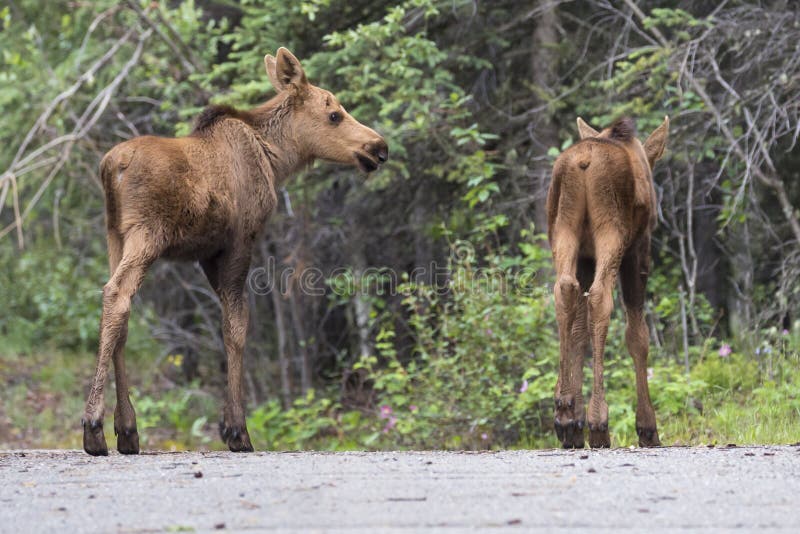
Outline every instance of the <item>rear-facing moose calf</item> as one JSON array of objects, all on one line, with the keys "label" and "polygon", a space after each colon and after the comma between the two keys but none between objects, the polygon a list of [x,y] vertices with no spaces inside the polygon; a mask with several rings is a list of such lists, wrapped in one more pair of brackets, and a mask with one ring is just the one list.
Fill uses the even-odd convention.
[{"label": "rear-facing moose calf", "polygon": [[[603,363],[606,336],[613,305],[612,291],[619,276],[627,322],[625,337],[627,348],[634,361],[637,394],[636,425],[640,446],[660,446],[647,380],[649,335],[644,316],[646,285],[650,269],[650,238],[657,219],[656,197],[652,179],[652,168],[665,150],[669,125],[668,117],[642,144],[636,137],[634,121],[625,117],[599,133],[578,118],[581,141],[564,151],[555,162],[547,201],[548,237],[552,250],[556,279],[554,291],[560,346],[560,366],[555,392],[555,431],[564,448],[582,448],[584,444],[584,424],[588,418],[590,447],[609,447],[608,410],[604,392]],[[586,416],[582,392],[584,355],[590,338],[593,358],[593,389]]]},{"label": "rear-facing moose calf", "polygon": [[137,137],[113,147],[101,161],[100,170],[105,196],[110,279],[103,289],[103,306],[96,370],[82,421],[84,450],[91,455],[106,455],[108,451],[103,431],[104,387],[110,361],[114,363],[117,403],[113,418],[119,453],[138,454],[139,442],[135,414],[129,395],[123,355],[131,301],[150,265],[158,258],[198,261],[222,305],[222,328],[228,367],[226,402],[220,427],[221,437],[232,451],[253,451],[246,427],[242,385],[243,352],[249,314],[244,290],[254,244],[277,202],[276,187],[316,158],[351,165],[369,173],[388,159],[388,146],[382,137],[350,116],[331,93],[310,84],[298,60],[283,47],[273,56],[264,57],[267,74],[278,95],[252,110],[242,111],[225,106],[210,106],[200,115],[190,136],[182,138]]}]

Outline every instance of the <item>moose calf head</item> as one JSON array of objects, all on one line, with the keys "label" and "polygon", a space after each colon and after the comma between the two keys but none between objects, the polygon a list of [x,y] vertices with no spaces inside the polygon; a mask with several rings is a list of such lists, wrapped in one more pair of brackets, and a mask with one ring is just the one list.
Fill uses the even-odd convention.
[{"label": "moose calf head", "polygon": [[339,163],[353,165],[368,173],[374,171],[388,159],[388,147],[384,139],[372,129],[356,121],[344,108],[332,93],[309,83],[298,59],[285,48],[281,47],[277,52],[276,56],[266,55],[264,61],[268,77],[278,93],[288,91],[293,99],[294,105],[292,111],[295,115],[292,125],[295,131],[290,134],[302,145],[300,149],[312,159],[317,158]]}]

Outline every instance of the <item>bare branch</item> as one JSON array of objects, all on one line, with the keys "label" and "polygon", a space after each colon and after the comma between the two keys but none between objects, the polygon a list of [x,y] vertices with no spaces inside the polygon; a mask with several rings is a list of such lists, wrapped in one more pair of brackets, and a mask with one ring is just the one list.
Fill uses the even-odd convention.
[{"label": "bare branch", "polygon": [[[181,61],[186,71],[192,73],[201,69],[200,65],[188,50],[188,48],[182,42],[174,31],[170,32],[178,39],[173,39],[164,32],[158,24],[149,18],[147,14],[138,4],[135,0],[127,0],[127,4],[137,13],[142,21],[153,30],[154,30],[159,37],[173,52]],[[172,30],[171,26],[160,16],[161,23]]]},{"label": "bare branch", "polygon": [[[58,159],[47,176],[21,214],[15,213],[15,221],[0,231],[0,240],[15,228],[17,228],[21,244],[21,228],[23,222],[44,193],[56,175],[66,162],[76,141],[80,140],[91,130],[106,108],[112,96],[120,84],[128,75],[131,69],[137,64],[142,52],[144,44],[151,34],[153,30],[148,30],[139,36],[138,43],[131,57],[111,82],[101,90],[87,107],[70,134],[63,135],[47,143],[29,155],[12,164],[12,170],[6,171],[4,179],[12,179],[14,166],[27,164],[35,157],[57,146],[61,147]],[[55,106],[50,105],[51,109],[50,113]],[[79,86],[74,86],[76,91]]]},{"label": "bare branch", "polygon": [[[752,174],[764,185],[773,190],[780,204],[782,213],[788,222],[794,236],[795,241],[800,245],[800,222],[795,214],[795,210],[790,201],[783,182],[779,177],[775,176],[775,169],[771,162],[763,142],[763,137],[752,120],[748,120],[750,126],[753,131],[761,153],[770,168],[769,174],[760,168],[745,151],[731,129],[729,122],[725,120],[722,113],[704,87],[689,69],[684,73],[693,89],[700,97],[708,110],[712,113],[716,120],[718,129],[723,135],[734,153],[745,164],[747,174]],[[656,27],[652,26],[648,29],[664,48],[670,48],[671,44]],[[630,8],[641,22],[645,22],[646,16],[638,6],[631,0],[624,0],[625,4]],[[745,117],[749,112],[746,107],[742,104],[745,110]],[[739,94],[730,87],[733,95]],[[725,86],[729,87],[726,81]]]}]

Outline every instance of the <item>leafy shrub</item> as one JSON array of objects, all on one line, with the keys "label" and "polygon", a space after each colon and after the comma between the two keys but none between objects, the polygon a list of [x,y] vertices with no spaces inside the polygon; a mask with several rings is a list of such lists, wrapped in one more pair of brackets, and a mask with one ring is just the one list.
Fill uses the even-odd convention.
[{"label": "leafy shrub", "polygon": [[372,443],[374,433],[372,429],[376,423],[357,411],[342,412],[341,407],[327,396],[318,397],[314,390],[309,390],[305,397],[297,399],[289,409],[284,410],[277,400],[269,401],[253,410],[248,417],[248,431],[256,447],[265,447],[269,450],[346,450],[362,448]]},{"label": "leafy shrub", "polygon": [[557,367],[557,339],[554,335],[554,318],[549,288],[538,282],[537,276],[546,266],[537,247],[526,247],[518,255],[487,253],[480,263],[471,244],[455,242],[448,270],[450,277],[445,288],[405,281],[400,287],[415,340],[414,358],[404,360],[395,351],[393,322],[384,320],[377,338],[377,354],[362,359],[359,365],[373,377],[385,425],[377,444],[416,448],[483,448],[493,445],[512,445],[520,441],[541,438],[551,423],[542,419],[540,407],[545,405],[550,408]]},{"label": "leafy shrub", "polygon": [[197,389],[197,384],[190,384],[189,388],[166,390],[156,398],[147,394],[139,396],[135,389],[132,395],[137,417],[137,424],[141,439],[146,446],[156,446],[179,449],[201,444],[209,444],[217,430],[216,425],[207,423],[216,419],[213,414],[217,413],[217,400]]}]

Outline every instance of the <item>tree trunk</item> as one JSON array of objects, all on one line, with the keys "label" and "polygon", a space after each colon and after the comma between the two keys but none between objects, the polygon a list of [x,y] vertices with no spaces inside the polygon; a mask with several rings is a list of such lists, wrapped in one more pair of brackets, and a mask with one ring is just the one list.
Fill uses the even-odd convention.
[{"label": "tree trunk", "polygon": [[356,328],[358,340],[357,345],[358,357],[364,357],[369,355],[372,351],[372,346],[369,329],[369,319],[371,308],[368,298],[368,294],[370,289],[370,281],[364,277],[367,265],[363,249],[363,240],[357,240],[352,257],[356,286],[353,298],[353,302],[354,320]]},{"label": "tree trunk", "polygon": [[308,351],[306,331],[303,319],[303,307],[301,302],[300,289],[294,281],[292,290],[289,297],[291,314],[297,353],[297,357],[300,362],[300,370],[301,392],[305,393],[312,388],[312,367]]},{"label": "tree trunk", "polygon": [[277,283],[271,292],[271,296],[273,305],[278,345],[278,356],[280,376],[280,385],[282,402],[284,407],[288,409],[291,405],[291,390],[290,361],[287,354],[287,343],[286,328],[283,308],[279,285]]},{"label": "tree trunk", "polygon": [[[540,94],[554,95],[554,88],[558,81],[557,65],[558,61],[555,47],[558,43],[558,16],[550,0],[536,0],[534,7],[542,9],[532,36],[533,41],[531,63],[532,82]],[[552,113],[543,113],[539,121],[532,130],[534,138],[533,157],[534,223],[538,233],[546,233],[546,212],[545,207],[551,172],[550,157],[546,154],[551,146],[559,147],[558,130],[552,119]],[[539,97],[536,105],[546,104],[546,97]]]}]

